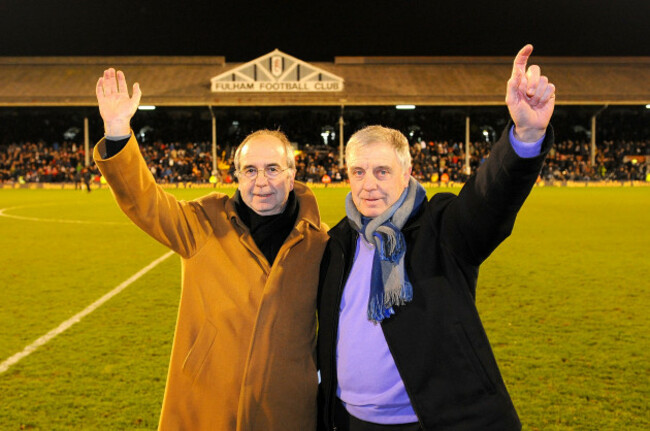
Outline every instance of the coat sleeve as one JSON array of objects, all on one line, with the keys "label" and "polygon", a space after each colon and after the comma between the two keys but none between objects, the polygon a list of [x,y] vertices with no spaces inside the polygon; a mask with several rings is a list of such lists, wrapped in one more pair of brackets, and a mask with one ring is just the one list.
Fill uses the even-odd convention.
[{"label": "coat sleeve", "polygon": [[107,181],[118,204],[122,210],[134,223],[148,234],[183,257],[189,257],[198,251],[205,242],[212,230],[209,220],[200,203],[180,201],[157,185],[140,152],[137,141],[133,134],[126,145],[114,156],[106,158],[101,157],[105,152],[105,139],[100,140],[94,149],[94,160]]},{"label": "coat sleeve", "polygon": [[437,203],[445,209],[437,221],[440,231],[441,241],[454,255],[472,265],[480,265],[504,239],[510,235],[517,214],[531,190],[540,172],[545,158],[553,143],[553,129],[549,124],[540,155],[530,158],[521,158],[514,151],[509,139],[510,122],[498,142],[493,146],[490,156],[462,188],[457,198],[451,199],[443,194],[435,196],[430,204],[435,208]]}]

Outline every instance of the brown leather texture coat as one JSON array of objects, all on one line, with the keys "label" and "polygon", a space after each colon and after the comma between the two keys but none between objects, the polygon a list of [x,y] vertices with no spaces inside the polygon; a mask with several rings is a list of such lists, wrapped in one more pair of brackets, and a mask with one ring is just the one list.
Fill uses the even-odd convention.
[{"label": "brown leather texture coat", "polygon": [[95,146],[94,158],[121,208],[134,223],[154,238],[180,255],[182,259],[182,292],[160,422],[159,430],[294,430],[316,430],[317,371],[315,358],[316,328],[316,300],[319,266],[327,239],[326,226],[321,223],[315,196],[305,185],[295,182],[294,192],[299,203],[299,213],[294,227],[277,254],[274,264],[270,266],[237,214],[231,198],[221,193],[212,193],[193,201],[180,201],[156,184],[141,155],[134,136],[116,156],[102,159],[104,139]]}]

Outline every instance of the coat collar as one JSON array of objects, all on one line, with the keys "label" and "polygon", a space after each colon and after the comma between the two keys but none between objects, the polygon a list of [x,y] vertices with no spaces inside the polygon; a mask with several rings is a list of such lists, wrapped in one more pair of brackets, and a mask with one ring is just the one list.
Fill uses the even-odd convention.
[{"label": "coat collar", "polygon": [[321,230],[321,220],[318,205],[315,196],[309,187],[304,184],[299,182],[294,182],[294,191],[300,207],[299,208],[298,220],[303,220],[310,224],[315,230]]}]

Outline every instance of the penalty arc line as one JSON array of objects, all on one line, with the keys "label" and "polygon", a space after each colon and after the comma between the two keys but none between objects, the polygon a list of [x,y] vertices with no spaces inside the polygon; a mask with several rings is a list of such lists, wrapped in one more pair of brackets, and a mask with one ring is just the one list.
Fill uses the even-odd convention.
[{"label": "penalty arc line", "polygon": [[175,253],[170,251],[155,260],[91,304],[83,310],[62,323],[24,348],[22,351],[17,353],[0,363],[0,374],[4,373],[12,366],[16,364],[21,360],[65,331],[102,305],[148,272]]}]

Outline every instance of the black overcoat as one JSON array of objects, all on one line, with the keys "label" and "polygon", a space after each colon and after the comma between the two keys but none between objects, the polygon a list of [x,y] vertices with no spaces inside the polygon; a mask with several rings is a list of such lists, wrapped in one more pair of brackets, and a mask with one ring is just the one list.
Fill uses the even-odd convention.
[{"label": "black overcoat", "polygon": [[[490,156],[456,196],[450,193],[438,193],[422,205],[418,213],[412,217],[402,229],[407,245],[405,261],[407,274],[413,286],[413,301],[395,308],[395,314],[380,324],[415,412],[423,429],[440,431],[445,430],[507,431],[521,429],[520,421],[504,384],[475,304],[475,294],[479,266],[502,241],[511,233],[517,213],[534,185],[553,140],[553,132],[549,125],[540,156],[524,159],[515,154],[509,140],[509,124],[498,142],[494,144]],[[319,389],[321,425],[329,430],[335,429],[332,419],[337,383],[335,358],[339,310],[342,292],[353,262],[358,235],[345,218],[329,231],[330,238],[322,261],[318,303],[319,318],[318,357],[322,382]]]}]

